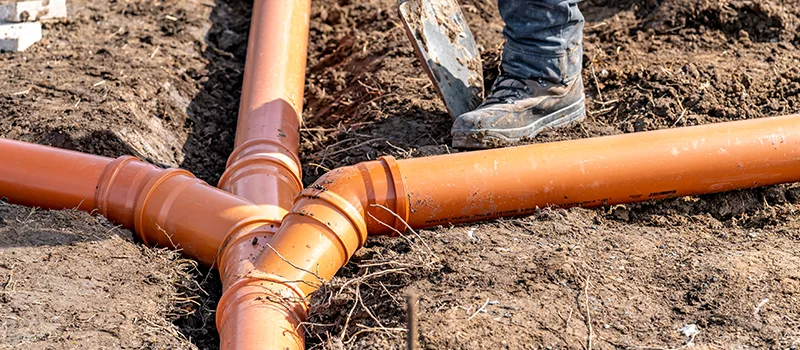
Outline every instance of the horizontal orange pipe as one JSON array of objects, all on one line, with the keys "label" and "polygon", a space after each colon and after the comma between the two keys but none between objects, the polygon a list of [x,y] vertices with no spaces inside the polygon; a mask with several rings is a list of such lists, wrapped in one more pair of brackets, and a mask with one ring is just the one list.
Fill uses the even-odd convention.
[{"label": "horizontal orange pipe", "polygon": [[242,221],[257,221],[262,209],[245,200],[209,186],[186,171],[175,169],[160,169],[131,157],[113,159],[0,138],[0,195],[13,203],[53,209],[73,208],[102,214],[110,220],[136,232],[139,238],[149,246],[180,248],[185,255],[207,265],[212,265],[224,238],[234,230],[253,227],[242,226]]},{"label": "horizontal orange pipe", "polygon": [[[282,302],[274,302],[297,294],[280,284],[259,283],[251,284],[245,276],[254,270],[252,262],[265,247],[302,189],[301,166],[298,155],[303,100],[311,1],[307,0],[256,0],[254,4],[234,151],[230,155],[226,170],[220,180],[219,187],[249,200],[263,209],[261,217],[241,223],[241,227],[225,240],[218,260],[224,293],[217,307],[217,325],[222,349],[303,349],[304,342],[299,323],[305,316],[306,304],[304,299],[295,300],[289,308]],[[252,296],[254,292],[264,296],[263,288],[274,287],[266,298],[255,300]],[[256,313],[249,312],[253,305],[266,305]]]},{"label": "horizontal orange pipe", "polygon": [[[382,234],[405,230],[405,222],[415,228],[530,214],[543,207],[597,206],[707,193],[800,181],[800,115],[787,116],[604,137],[396,161],[389,157],[334,170],[303,191],[270,243],[255,262],[256,271],[243,281],[249,286],[268,285],[261,289],[274,296],[276,289],[295,296],[284,298],[284,310],[296,310],[296,302],[317,289],[321,281],[330,279],[364,243],[368,233]],[[250,302],[247,312],[254,314],[263,313],[279,318],[275,303],[258,304]],[[283,319],[272,320],[276,325],[296,324],[295,319],[304,316],[303,312],[286,312]]]}]

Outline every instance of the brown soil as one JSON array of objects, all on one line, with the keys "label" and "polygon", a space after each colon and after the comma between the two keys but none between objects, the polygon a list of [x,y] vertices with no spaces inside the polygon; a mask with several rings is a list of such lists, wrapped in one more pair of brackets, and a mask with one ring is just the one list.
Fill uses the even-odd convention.
[{"label": "brown soil", "polygon": [[130,231],[117,228],[103,218],[76,211],[43,211],[0,203],[0,316],[0,348],[69,349],[88,346],[94,348],[192,348],[190,341],[172,322],[194,309],[197,290],[191,278],[194,262],[183,259],[174,251],[148,249],[134,242]]},{"label": "brown soil", "polygon": [[[800,188],[777,187],[600,209],[544,210],[531,217],[421,231],[404,239],[372,238],[334,280],[315,295],[308,340],[311,348],[404,348],[405,293],[419,294],[420,341],[423,348],[555,348],[678,348],[692,343],[697,348],[797,348],[800,344],[800,226],[794,217],[800,208]],[[45,40],[24,53],[0,53],[0,76],[8,77],[0,89],[0,136],[110,156],[133,154],[163,166],[180,166],[215,184],[231,147],[247,39],[249,2],[232,0],[94,2],[70,0],[71,20],[45,25]],[[536,143],[800,112],[800,5],[797,1],[597,0],[581,3],[587,18],[584,79],[587,87],[589,118],[571,129],[544,133]],[[214,273],[193,270],[174,255],[133,245],[129,234],[97,218],[74,212],[40,212],[4,204],[0,209],[0,308],[4,316],[0,343],[47,348],[185,347],[216,348],[213,310],[221,288]],[[396,0],[316,0],[312,15],[302,153],[306,185],[329,169],[385,155],[411,157],[448,153],[450,118],[415,59],[394,10]],[[463,9],[483,52],[487,85],[497,74],[502,25],[493,1],[462,0]],[[693,323],[701,332],[691,339],[678,330]]]}]

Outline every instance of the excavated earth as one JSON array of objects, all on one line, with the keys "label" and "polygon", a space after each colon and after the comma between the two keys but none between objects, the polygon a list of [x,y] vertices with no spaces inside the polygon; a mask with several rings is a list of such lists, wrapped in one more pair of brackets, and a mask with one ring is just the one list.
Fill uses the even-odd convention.
[{"label": "excavated earth", "polygon": [[[404,238],[373,238],[313,299],[312,317],[305,326],[310,349],[405,349],[405,296],[411,293],[419,297],[420,346],[426,349],[597,349],[750,348],[795,349],[800,346],[800,201],[800,187],[784,186],[596,209],[543,209],[534,216],[408,232]],[[248,34],[250,2],[214,0],[69,0],[70,19],[44,25],[44,40],[23,53],[0,53],[0,136],[113,157],[129,153],[164,167],[182,167],[215,185],[231,151]],[[584,70],[589,112],[586,122],[567,130],[546,132],[534,141],[538,143],[796,113],[800,111],[800,1],[671,0],[617,1],[594,0],[581,3],[586,18]],[[46,211],[0,203],[0,348],[64,349],[81,348],[218,348],[213,313],[220,294],[219,276],[169,251],[143,247],[131,234],[100,217],[70,210]],[[327,170],[388,154],[401,158],[456,152],[448,147],[451,120],[416,61],[395,12],[396,0],[315,0],[313,6],[301,151],[306,186]],[[462,6],[482,50],[487,86],[497,74],[502,25],[494,1],[462,0]]]}]

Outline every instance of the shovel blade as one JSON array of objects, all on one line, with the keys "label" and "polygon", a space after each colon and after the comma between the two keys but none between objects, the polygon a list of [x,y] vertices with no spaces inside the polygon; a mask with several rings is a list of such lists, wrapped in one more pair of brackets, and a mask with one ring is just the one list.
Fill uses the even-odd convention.
[{"label": "shovel blade", "polygon": [[398,4],[400,16],[418,58],[446,106],[450,114],[454,117],[473,110],[480,104],[483,98],[483,75],[480,54],[473,36],[468,27],[457,0],[400,0]]}]

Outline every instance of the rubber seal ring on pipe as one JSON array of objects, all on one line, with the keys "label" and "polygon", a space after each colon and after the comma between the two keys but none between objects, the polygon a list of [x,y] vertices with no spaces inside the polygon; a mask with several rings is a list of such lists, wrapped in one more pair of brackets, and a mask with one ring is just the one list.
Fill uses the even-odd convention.
[{"label": "rubber seal ring on pipe", "polygon": [[249,217],[235,224],[226,234],[218,250],[217,257],[217,266],[222,267],[222,262],[225,261],[225,257],[228,251],[227,247],[241,240],[250,235],[250,233],[234,238],[234,235],[245,227],[252,225],[263,224],[263,226],[272,225],[270,228],[273,234],[277,231],[280,226],[280,220],[266,217]]},{"label": "rubber seal ring on pipe", "polygon": [[[260,144],[264,144],[273,146],[284,151],[282,154],[290,158],[294,162],[295,166],[292,172],[296,173],[298,177],[302,177],[302,169],[300,160],[298,156],[286,148],[286,146],[279,142],[271,139],[263,138],[252,139],[242,143],[242,144],[235,148],[228,158],[226,164],[226,168],[230,167],[234,163],[238,160],[239,154],[251,146]],[[264,152],[258,152],[255,154],[262,153]]]},{"label": "rubber seal ring on pipe", "polygon": [[407,224],[410,212],[408,193],[406,183],[401,171],[398,163],[394,157],[388,156],[383,156],[378,159],[384,162],[388,168],[391,176],[396,199],[394,208],[396,212],[394,228],[399,232],[405,232],[408,228]]},{"label": "rubber seal ring on pipe", "polygon": [[244,157],[238,160],[228,167],[220,178],[218,185],[219,189],[229,190],[228,183],[230,181],[234,173],[249,164],[266,163],[274,164],[287,171],[292,175],[290,176],[286,176],[292,178],[294,183],[298,189],[302,189],[302,184],[291,167],[280,157],[272,154],[255,154]]},{"label": "rubber seal ring on pipe", "polygon": [[132,156],[121,156],[108,164],[103,171],[97,186],[97,190],[95,196],[95,205],[100,214],[107,218],[108,214],[108,199],[112,186],[115,181],[117,176],[123,167],[128,163],[136,161],[140,161],[140,159]]},{"label": "rubber seal ring on pipe", "polygon": [[[141,194],[137,197],[134,213],[134,229],[146,246],[151,247],[143,231],[143,214],[152,195],[160,185],[168,179],[175,176],[182,175],[195,179],[194,175],[187,171],[173,168],[164,170],[160,176],[155,177],[147,182]],[[184,186],[192,184],[187,182]]]}]

